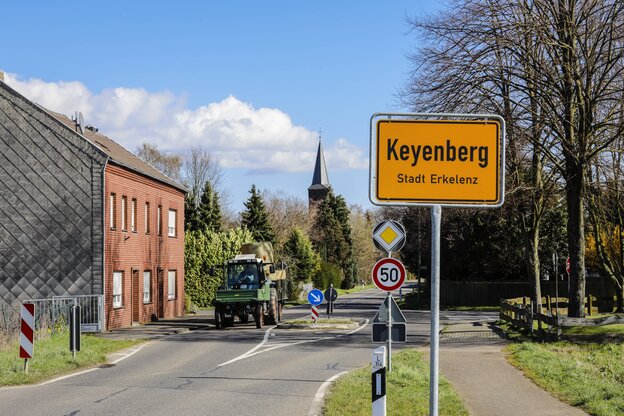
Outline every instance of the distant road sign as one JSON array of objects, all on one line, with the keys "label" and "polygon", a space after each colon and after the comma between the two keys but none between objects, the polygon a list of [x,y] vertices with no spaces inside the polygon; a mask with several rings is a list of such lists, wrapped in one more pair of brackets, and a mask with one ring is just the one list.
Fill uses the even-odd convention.
[{"label": "distant road sign", "polygon": [[329,288],[324,291],[324,295],[325,299],[329,302],[329,301],[333,302],[337,300],[338,295],[337,291],[332,287]]},{"label": "distant road sign", "polygon": [[370,200],[377,205],[428,205],[494,207],[502,205],[504,198],[504,119],[495,115],[474,115],[469,117],[458,115],[444,115],[447,119],[413,118],[419,115],[375,114],[371,119]]},{"label": "distant road sign", "polygon": [[387,252],[397,252],[404,246],[406,233],[404,227],[396,221],[391,220],[387,220],[377,224],[374,228],[373,233],[373,241],[375,245],[379,250]]},{"label": "distant road sign", "polygon": [[317,289],[314,289],[309,292],[308,293],[308,298],[307,296],[308,301],[311,305],[316,306],[322,303],[323,301],[323,292]]},{"label": "distant road sign", "polygon": [[378,261],[373,268],[372,275],[373,280],[377,287],[386,291],[392,291],[401,287],[405,280],[406,272],[404,265],[399,260],[392,258],[385,258]]},{"label": "distant road sign", "polygon": [[571,268],[570,257],[567,257],[566,264],[566,270],[567,274],[570,274]]}]

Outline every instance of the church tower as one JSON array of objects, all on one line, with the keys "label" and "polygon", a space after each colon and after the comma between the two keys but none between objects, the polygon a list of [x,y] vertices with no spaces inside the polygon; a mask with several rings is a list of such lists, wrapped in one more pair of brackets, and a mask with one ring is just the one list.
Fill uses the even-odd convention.
[{"label": "church tower", "polygon": [[313,177],[311,186],[308,188],[309,202],[309,209],[311,210],[317,207],[323,200],[328,193],[331,186],[329,182],[321,141],[319,136],[319,143]]}]

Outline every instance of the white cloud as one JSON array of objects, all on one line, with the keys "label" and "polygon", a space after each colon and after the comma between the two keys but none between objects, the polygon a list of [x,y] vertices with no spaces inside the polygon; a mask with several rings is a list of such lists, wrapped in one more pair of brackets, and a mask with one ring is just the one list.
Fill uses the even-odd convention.
[{"label": "white cloud", "polygon": [[[294,125],[287,113],[275,108],[255,108],[233,96],[195,109],[188,109],[183,98],[166,91],[153,93],[140,88],[112,88],[94,94],[81,82],[47,82],[37,79],[21,80],[13,74],[6,74],[6,82],[31,100],[51,110],[70,115],[79,110],[84,114],[85,122],[97,126],[101,131],[130,150],[134,150],[143,142],[154,144],[163,150],[182,152],[192,147],[203,146],[218,157],[225,168],[242,168],[250,172],[288,172],[311,171],[315,159],[317,144],[316,133],[301,126]],[[329,147],[324,142],[326,160],[330,169],[362,169],[368,167],[364,149],[350,143],[345,139],[340,139]]]}]

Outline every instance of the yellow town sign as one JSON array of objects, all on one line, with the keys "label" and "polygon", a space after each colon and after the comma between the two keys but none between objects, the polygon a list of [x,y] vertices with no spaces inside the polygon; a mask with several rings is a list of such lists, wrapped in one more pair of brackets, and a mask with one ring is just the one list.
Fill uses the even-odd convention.
[{"label": "yellow town sign", "polygon": [[426,115],[427,117],[436,116],[436,120],[425,118],[421,115],[405,115],[375,114],[371,120],[371,157],[370,198],[373,203],[379,205],[440,205],[445,206],[496,207],[502,205],[504,196],[504,120],[497,116],[482,116],[464,115],[441,119],[439,115]]}]

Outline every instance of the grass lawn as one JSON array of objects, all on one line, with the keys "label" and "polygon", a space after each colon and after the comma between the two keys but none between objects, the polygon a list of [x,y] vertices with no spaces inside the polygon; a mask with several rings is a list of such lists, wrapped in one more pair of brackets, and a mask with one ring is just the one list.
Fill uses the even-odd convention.
[{"label": "grass lawn", "polygon": [[34,350],[34,358],[29,361],[29,374],[24,374],[24,360],[19,358],[19,345],[15,342],[9,345],[4,344],[0,351],[0,386],[5,386],[36,383],[81,369],[91,367],[105,363],[107,354],[135,345],[144,341],[122,341],[105,339],[91,335],[83,334],[81,338],[81,351],[76,354],[75,362],[69,349],[69,331],[64,333],[52,335],[46,339],[35,341]]},{"label": "grass lawn", "polygon": [[584,326],[568,327],[562,328],[562,333],[565,335],[578,335],[589,336],[609,334],[612,335],[624,335],[624,324],[611,324],[613,325],[591,326]]},{"label": "grass lawn", "polygon": [[593,415],[602,416],[616,416],[624,414],[624,344],[573,344],[561,342],[548,344],[544,343],[522,342],[508,346],[508,360],[521,370],[538,385],[563,401],[575,406],[579,406]]},{"label": "grass lawn", "polygon": [[[424,416],[429,414],[429,365],[424,361],[421,353],[415,350],[404,350],[394,354],[392,359],[393,371],[388,374],[387,389],[387,414],[395,416],[403,415],[416,416]],[[338,379],[335,383],[325,401],[324,416],[362,416],[371,414],[371,373],[370,366],[355,371]],[[468,416],[469,414],[458,396],[449,384],[441,378],[439,393],[439,415],[444,416]]]}]

